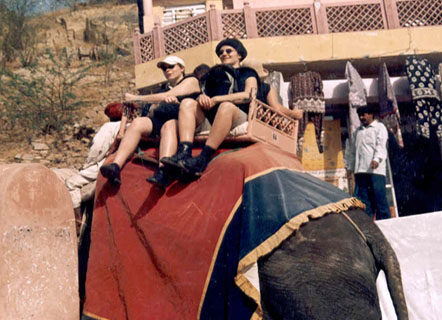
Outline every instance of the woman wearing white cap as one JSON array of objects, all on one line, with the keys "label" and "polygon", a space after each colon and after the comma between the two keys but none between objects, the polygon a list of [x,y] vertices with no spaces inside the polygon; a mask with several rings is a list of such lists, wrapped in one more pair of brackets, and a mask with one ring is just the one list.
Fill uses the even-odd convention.
[{"label": "woman wearing white cap", "polygon": [[[160,159],[167,156],[170,156],[176,152],[177,146],[176,120],[178,117],[179,101],[187,97],[194,97],[199,95],[200,91],[198,79],[193,76],[185,76],[184,72],[185,68],[185,63],[181,58],[174,56],[168,56],[156,65],[162,70],[167,82],[162,88],[160,93],[145,95],[135,95],[127,93],[125,96],[125,101],[136,101],[140,102],[145,101],[152,103],[158,103],[165,102],[153,110],[153,115],[146,117],[139,117],[134,120],[123,137],[114,160],[111,164],[103,165],[100,169],[103,176],[107,178],[112,183],[117,185],[121,184],[120,171],[127,160],[134,152],[142,136],[161,136],[159,155]],[[165,173],[164,168],[161,164],[155,175],[146,179],[150,182],[166,187],[171,181]]]}]

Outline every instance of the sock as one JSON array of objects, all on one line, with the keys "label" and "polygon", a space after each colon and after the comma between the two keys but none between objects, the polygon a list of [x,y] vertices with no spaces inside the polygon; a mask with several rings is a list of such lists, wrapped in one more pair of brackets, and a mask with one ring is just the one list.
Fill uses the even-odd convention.
[{"label": "sock", "polygon": [[208,161],[210,160],[215,153],[216,151],[216,149],[214,149],[206,145],[205,145],[202,150],[201,154],[200,155],[206,159]]},{"label": "sock", "polygon": [[193,142],[180,142],[180,144],[188,146],[190,148],[194,147],[193,146]]},{"label": "sock", "polygon": [[178,147],[178,153],[181,149],[182,152],[187,152],[185,153],[191,154],[192,152],[193,147],[193,143],[191,142],[180,142],[180,143]]}]

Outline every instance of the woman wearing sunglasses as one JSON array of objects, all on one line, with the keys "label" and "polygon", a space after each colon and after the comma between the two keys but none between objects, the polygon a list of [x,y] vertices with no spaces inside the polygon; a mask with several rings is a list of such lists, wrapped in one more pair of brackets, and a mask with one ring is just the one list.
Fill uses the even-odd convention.
[{"label": "woman wearing sunglasses", "polygon": [[[259,97],[259,78],[257,74],[253,69],[240,67],[240,62],[245,59],[247,55],[247,51],[241,42],[236,39],[225,39],[218,44],[216,48],[216,52],[223,66],[228,66],[234,69],[235,77],[235,90],[231,93],[209,96],[203,93],[196,99],[184,99],[180,105],[178,125],[180,140],[177,153],[171,157],[165,157],[161,160],[165,165],[182,168],[188,173],[192,175],[199,176],[204,170],[217,149],[232,129],[247,121],[247,117],[249,102],[245,103],[250,97],[252,91],[257,89]],[[207,118],[212,125],[211,131],[200,155],[196,157],[191,157],[195,128]],[[234,104],[232,101],[239,102]]]},{"label": "woman wearing sunglasses", "polygon": [[[164,75],[167,80],[166,84],[162,86],[159,93],[147,95],[135,95],[127,93],[125,96],[125,101],[132,101],[156,103],[160,103],[157,108],[153,107],[148,117],[139,117],[134,120],[127,130],[121,142],[114,160],[111,164],[104,165],[100,168],[101,174],[105,177],[112,183],[117,185],[121,184],[120,171],[123,166],[135,150],[142,136],[149,137],[161,136],[159,151],[159,155],[160,159],[175,153],[177,149],[177,139],[176,120],[178,117],[179,101],[187,97],[195,97],[199,95],[200,91],[198,79],[192,75],[185,76],[185,66],[184,62],[181,58],[174,56],[168,56],[157,64],[158,68],[162,69]],[[156,173],[152,177],[146,178],[150,182],[155,183],[165,187],[172,181],[164,173],[164,168],[162,163]]]}]

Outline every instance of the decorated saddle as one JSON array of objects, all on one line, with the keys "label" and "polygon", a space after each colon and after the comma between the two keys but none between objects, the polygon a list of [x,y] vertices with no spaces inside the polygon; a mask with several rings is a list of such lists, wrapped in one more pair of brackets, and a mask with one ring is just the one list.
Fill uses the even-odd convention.
[{"label": "decorated saddle", "polygon": [[[271,251],[311,218],[317,218],[327,213],[344,211],[352,207],[363,207],[361,203],[333,186],[304,173],[298,159],[292,155],[269,145],[258,143],[246,148],[222,153],[212,160],[201,179],[185,184],[177,181],[165,190],[157,189],[145,181],[145,177],[151,175],[155,168],[129,161],[122,171],[122,184],[119,189],[109,184],[100,176],[98,180],[86,284],[86,294],[82,319],[190,319],[241,319],[262,318],[262,310],[260,301],[258,259]],[[152,149],[144,152],[157,152]]]}]

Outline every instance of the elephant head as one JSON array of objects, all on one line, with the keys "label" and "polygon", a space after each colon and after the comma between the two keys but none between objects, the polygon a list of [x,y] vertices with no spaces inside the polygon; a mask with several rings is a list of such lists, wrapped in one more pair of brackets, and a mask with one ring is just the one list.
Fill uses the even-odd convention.
[{"label": "elephant head", "polygon": [[381,269],[385,272],[389,289],[398,319],[409,319],[402,285],[400,267],[394,251],[376,224],[360,209],[353,209],[346,212],[348,219],[341,213],[333,213],[307,223],[272,252],[259,260],[261,299],[265,319],[365,319],[382,319],[376,285],[376,279]]}]

